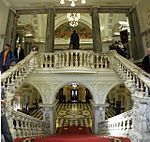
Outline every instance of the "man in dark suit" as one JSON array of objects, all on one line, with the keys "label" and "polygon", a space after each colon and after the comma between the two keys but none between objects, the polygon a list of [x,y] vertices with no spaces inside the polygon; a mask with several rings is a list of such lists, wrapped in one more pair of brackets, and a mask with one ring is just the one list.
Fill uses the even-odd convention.
[{"label": "man in dark suit", "polygon": [[143,60],[143,64],[144,70],[148,73],[150,73],[150,48],[148,48],[147,51],[147,55],[145,56]]},{"label": "man in dark suit", "polygon": [[78,33],[74,30],[72,34],[71,33],[70,44],[71,45],[73,46],[73,49],[79,49],[79,37]]},{"label": "man in dark suit", "polygon": [[17,62],[21,61],[24,57],[24,51],[21,45],[22,44],[17,44],[19,45],[15,48],[14,53],[15,56],[17,60]]}]

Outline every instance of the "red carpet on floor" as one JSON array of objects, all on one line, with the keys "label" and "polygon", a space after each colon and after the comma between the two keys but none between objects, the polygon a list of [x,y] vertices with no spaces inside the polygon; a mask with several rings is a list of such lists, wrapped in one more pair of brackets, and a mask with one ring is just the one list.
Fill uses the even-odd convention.
[{"label": "red carpet on floor", "polygon": [[[115,141],[120,142],[131,142],[128,138],[116,137],[102,137],[95,135],[91,134],[91,129],[86,127],[74,126],[70,126],[72,127],[68,127],[58,128],[57,133],[56,135],[44,137],[28,138],[19,138],[15,139],[15,141],[13,142],[117,142]],[[119,139],[121,141],[116,141]]]}]

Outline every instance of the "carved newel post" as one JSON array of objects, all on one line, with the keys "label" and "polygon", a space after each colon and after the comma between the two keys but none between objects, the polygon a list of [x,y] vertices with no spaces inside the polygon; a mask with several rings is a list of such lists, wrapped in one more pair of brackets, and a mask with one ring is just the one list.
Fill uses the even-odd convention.
[{"label": "carved newel post", "polygon": [[99,128],[98,127],[100,122],[104,121],[105,119],[105,108],[109,105],[107,104],[100,104],[96,105],[93,105],[93,117],[92,115],[93,119],[92,125],[93,123],[92,127],[93,125],[93,132],[96,134],[98,134]]},{"label": "carved newel post", "polygon": [[7,91],[5,92],[7,97],[5,106],[6,106],[5,110],[6,109],[5,113],[6,111],[7,122],[8,120],[9,129],[11,133],[13,138],[16,138],[16,131],[14,127],[13,121],[13,117],[12,110],[13,110],[11,102],[15,95],[16,94],[14,94],[10,92]]},{"label": "carved newel post", "polygon": [[149,142],[150,140],[150,98],[146,97],[148,98],[143,98],[135,96],[132,98],[134,99],[133,116],[133,130],[130,137],[131,137],[133,142]]}]

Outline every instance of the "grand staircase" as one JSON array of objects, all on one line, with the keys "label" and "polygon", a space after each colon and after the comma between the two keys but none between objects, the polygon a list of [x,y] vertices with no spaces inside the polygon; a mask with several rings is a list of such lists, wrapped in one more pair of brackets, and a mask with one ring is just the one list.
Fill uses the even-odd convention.
[{"label": "grand staircase", "polygon": [[59,128],[57,133],[58,134],[44,137],[26,138],[16,138],[14,142],[45,142],[131,142],[128,138],[122,137],[115,137],[101,136],[95,135],[91,133],[91,129],[87,127],[76,126],[72,126],[70,127],[63,127]]},{"label": "grand staircase", "polygon": [[[76,72],[81,73],[94,73],[103,71],[107,69],[115,72],[122,80],[126,86],[130,90],[133,100],[134,98],[134,105],[132,110],[100,122],[98,124],[98,135],[107,135],[119,138],[123,136],[128,137],[134,142],[150,142],[150,133],[149,129],[150,115],[150,91],[150,75],[146,73],[141,69],[126,59],[122,57],[115,52],[103,53],[94,53],[93,51],[67,50],[65,51],[50,53],[41,53],[33,52],[27,56],[27,57],[12,68],[2,74],[1,79],[1,85],[5,90],[6,96],[7,94],[6,109],[7,110],[6,114],[9,123],[10,129],[14,139],[18,137],[21,138],[31,137],[34,138],[34,141],[48,141],[54,136],[48,136],[50,133],[51,124],[43,119],[35,118],[26,114],[13,110],[11,102],[15,96],[15,92],[19,87],[26,79],[30,75],[34,72],[41,72],[41,70],[46,72],[57,73],[67,73],[65,72],[74,73]],[[104,141],[105,137],[99,137],[99,141]],[[113,115],[113,111],[108,111],[112,113],[107,116]],[[40,117],[40,111],[36,112]],[[88,138],[87,141],[90,140],[91,133]],[[111,138],[107,137],[107,140],[111,141]],[[36,137],[46,137],[41,139]],[[116,140],[115,142],[120,142]],[[122,140],[122,142],[126,140]],[[100,140],[102,138],[103,140]]]}]

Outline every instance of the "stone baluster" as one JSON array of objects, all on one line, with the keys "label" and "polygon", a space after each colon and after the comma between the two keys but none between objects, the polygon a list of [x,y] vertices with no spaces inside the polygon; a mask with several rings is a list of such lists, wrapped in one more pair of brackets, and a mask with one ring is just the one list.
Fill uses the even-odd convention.
[{"label": "stone baluster", "polygon": [[35,136],[35,122],[36,121],[32,120],[32,136]]},{"label": "stone baluster", "polygon": [[95,64],[94,66],[94,56],[95,55],[91,54],[90,59],[90,67],[93,68],[94,68]]},{"label": "stone baluster", "polygon": [[121,122],[119,120],[118,125],[118,131],[121,131]]},{"label": "stone baluster", "polygon": [[27,136],[31,136],[31,132],[30,123],[30,119],[28,119],[26,123],[27,127]]},{"label": "stone baluster", "polygon": [[63,53],[62,56],[62,67],[65,67],[65,53]]},{"label": "stone baluster", "polygon": [[54,56],[54,67],[56,68],[57,67],[58,59],[58,55],[56,53]]},{"label": "stone baluster", "polygon": [[66,67],[70,66],[69,65],[69,53],[67,51],[66,56]]},{"label": "stone baluster", "polygon": [[30,126],[31,132],[31,136],[35,135],[34,134],[33,130],[34,130],[33,120],[30,120]]},{"label": "stone baluster", "polygon": [[122,126],[123,129],[121,130],[125,130],[126,128],[126,122],[127,121],[123,120],[123,128]]},{"label": "stone baluster", "polygon": [[83,65],[83,53],[81,51],[79,54],[79,58],[80,62],[79,60],[79,66],[82,67]]},{"label": "stone baluster", "polygon": [[75,52],[75,67],[78,67],[78,52]]},{"label": "stone baluster", "polygon": [[99,68],[99,57],[97,53],[96,56],[96,68]]},{"label": "stone baluster", "polygon": [[58,66],[61,67],[62,66],[61,53],[59,53],[58,56]]},{"label": "stone baluster", "polygon": [[84,67],[86,67],[87,61],[87,57],[86,59],[87,55],[88,54],[84,53]]},{"label": "stone baluster", "polygon": [[106,57],[104,57],[104,62],[105,68],[108,68],[108,58]]},{"label": "stone baluster", "polygon": [[44,62],[45,57],[44,56],[46,55],[41,54],[40,57],[40,62],[39,60],[40,64],[40,67],[43,68],[44,66],[43,67],[45,60]]},{"label": "stone baluster", "polygon": [[21,132],[19,123],[20,119],[19,117],[15,116],[16,118],[15,117],[16,125],[16,135],[17,137],[21,137]]},{"label": "stone baluster", "polygon": [[48,66],[48,55],[45,55],[45,68],[49,67]]},{"label": "stone baluster", "polygon": [[87,67],[90,67],[90,54],[87,53]]},{"label": "stone baluster", "polygon": [[49,58],[49,68],[52,68],[52,55],[50,53]]},{"label": "stone baluster", "polygon": [[145,97],[148,97],[149,96],[149,92],[150,88],[145,84],[144,83],[145,91]]},{"label": "stone baluster", "polygon": [[24,137],[24,128],[23,119],[24,118],[20,117],[20,125],[21,133],[21,137]]},{"label": "stone baluster", "polygon": [[126,130],[129,130],[130,128],[130,118],[128,117],[126,121],[127,121]]},{"label": "stone baluster", "polygon": [[100,68],[103,68],[104,66],[103,67],[104,63],[104,56],[101,55],[100,58]]},{"label": "stone baluster", "polygon": [[73,59],[74,61],[73,56],[73,52],[69,53],[71,54],[70,62],[70,66],[73,67]]}]

